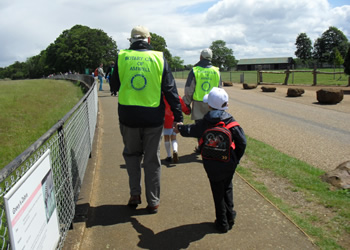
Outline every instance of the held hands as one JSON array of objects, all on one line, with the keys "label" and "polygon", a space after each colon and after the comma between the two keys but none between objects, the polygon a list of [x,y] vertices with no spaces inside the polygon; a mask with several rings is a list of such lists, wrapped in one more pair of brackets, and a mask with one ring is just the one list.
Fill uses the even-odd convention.
[{"label": "held hands", "polygon": [[173,129],[175,133],[179,133],[178,127],[179,125],[183,125],[183,123],[181,122],[174,122],[173,125]]}]

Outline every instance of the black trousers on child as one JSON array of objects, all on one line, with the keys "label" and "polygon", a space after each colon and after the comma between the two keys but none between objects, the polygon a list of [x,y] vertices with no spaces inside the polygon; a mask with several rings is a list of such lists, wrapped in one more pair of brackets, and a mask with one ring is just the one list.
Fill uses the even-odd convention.
[{"label": "black trousers on child", "polygon": [[233,192],[233,183],[232,185],[233,174],[219,181],[213,181],[209,179],[213,196],[215,206],[216,218],[216,223],[221,227],[228,229],[230,224],[232,225],[236,216],[236,212],[234,211]]}]

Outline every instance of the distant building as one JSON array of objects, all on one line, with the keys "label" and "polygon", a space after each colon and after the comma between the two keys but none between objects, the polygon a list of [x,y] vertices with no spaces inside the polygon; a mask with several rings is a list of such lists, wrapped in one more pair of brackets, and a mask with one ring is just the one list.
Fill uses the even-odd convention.
[{"label": "distant building", "polygon": [[241,71],[258,70],[260,65],[262,69],[263,70],[274,70],[287,69],[288,65],[291,69],[294,62],[294,61],[292,57],[278,57],[276,58],[264,58],[246,59],[242,59],[238,61],[237,66],[237,70]]}]

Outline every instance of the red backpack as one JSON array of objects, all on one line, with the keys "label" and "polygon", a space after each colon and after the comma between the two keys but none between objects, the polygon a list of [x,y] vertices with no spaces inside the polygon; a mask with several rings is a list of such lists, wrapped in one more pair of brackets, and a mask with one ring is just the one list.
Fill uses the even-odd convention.
[{"label": "red backpack", "polygon": [[236,126],[240,126],[238,122],[232,122],[227,125],[222,121],[205,130],[199,142],[199,147],[201,151],[202,158],[212,160],[216,160],[226,162],[230,161],[231,155],[231,148],[235,150],[235,144],[232,139],[232,135],[229,129]]},{"label": "red backpack", "polygon": [[96,68],[94,72],[94,75],[95,77],[98,76],[98,68]]}]

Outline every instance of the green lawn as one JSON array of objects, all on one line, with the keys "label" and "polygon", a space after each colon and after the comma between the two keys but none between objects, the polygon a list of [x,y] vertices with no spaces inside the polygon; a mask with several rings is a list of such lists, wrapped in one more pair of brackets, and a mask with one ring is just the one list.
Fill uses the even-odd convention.
[{"label": "green lawn", "polygon": [[[241,75],[244,75],[244,83],[257,83],[257,71],[232,71],[228,72],[221,72],[221,76],[223,81],[227,81],[231,82],[240,83]],[[331,85],[338,86],[347,86],[348,82],[348,77],[344,74],[329,75],[327,74],[317,74],[317,85],[323,85],[327,86]],[[288,84],[305,85],[313,85],[313,74],[310,72],[296,72],[291,74],[288,81]],[[285,74],[273,74],[263,73],[263,82],[268,83],[275,83],[280,84],[284,83],[285,78]],[[180,71],[178,72],[173,72],[174,77],[181,79],[186,79],[188,75],[189,71]],[[318,71],[323,72],[334,72],[334,69],[318,69]],[[336,72],[340,72],[344,69],[336,69]],[[310,69],[297,69],[300,70],[312,70]],[[280,70],[276,72],[283,72],[283,70]]]},{"label": "green lawn", "polygon": [[82,98],[84,94],[80,87],[68,81],[39,79],[41,80],[36,80],[0,81],[0,167],[1,169],[9,163],[39,138],[65,115]]}]

